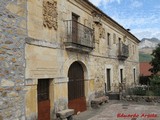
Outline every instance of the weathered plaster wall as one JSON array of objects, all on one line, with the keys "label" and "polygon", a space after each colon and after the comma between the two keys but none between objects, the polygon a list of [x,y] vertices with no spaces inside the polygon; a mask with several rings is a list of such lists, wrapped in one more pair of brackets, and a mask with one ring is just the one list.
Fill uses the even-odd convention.
[{"label": "weathered plaster wall", "polygon": [[[58,50],[45,47],[43,47],[31,45],[26,44],[26,55],[25,57],[27,62],[26,66],[26,70],[25,77],[28,78],[51,78],[60,77],[61,75],[61,71],[56,71],[60,69],[62,63],[63,57],[58,55]],[[62,59],[61,61],[59,61],[60,57]]]},{"label": "weathered plaster wall", "polygon": [[24,73],[25,67],[24,52],[24,48],[25,38],[27,34],[26,27],[26,0],[1,0],[0,3],[0,120],[20,120],[18,119],[24,120],[25,118],[25,101],[24,97],[25,93],[24,88]]}]

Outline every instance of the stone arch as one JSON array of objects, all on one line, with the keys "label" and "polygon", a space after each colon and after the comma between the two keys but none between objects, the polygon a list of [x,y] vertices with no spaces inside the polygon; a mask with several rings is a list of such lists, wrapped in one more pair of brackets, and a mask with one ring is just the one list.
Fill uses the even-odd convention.
[{"label": "stone arch", "polygon": [[67,77],[68,77],[68,73],[69,67],[70,67],[72,63],[77,62],[81,64],[83,68],[84,72],[84,79],[87,80],[89,79],[89,67],[87,66],[87,62],[83,59],[77,59],[77,57],[73,57],[69,59],[64,63],[64,76]]}]

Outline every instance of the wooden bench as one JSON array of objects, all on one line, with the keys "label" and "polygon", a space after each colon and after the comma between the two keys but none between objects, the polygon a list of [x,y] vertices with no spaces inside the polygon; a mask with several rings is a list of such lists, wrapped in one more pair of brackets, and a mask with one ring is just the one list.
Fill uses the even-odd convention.
[{"label": "wooden bench", "polygon": [[72,116],[74,113],[74,109],[65,109],[67,110],[63,110],[56,113],[57,120],[72,120]]},{"label": "wooden bench", "polygon": [[101,97],[96,98],[92,100],[91,101],[91,107],[94,108],[98,108],[100,104],[101,105],[104,103],[108,103],[109,101],[109,97],[107,96],[103,96]]}]

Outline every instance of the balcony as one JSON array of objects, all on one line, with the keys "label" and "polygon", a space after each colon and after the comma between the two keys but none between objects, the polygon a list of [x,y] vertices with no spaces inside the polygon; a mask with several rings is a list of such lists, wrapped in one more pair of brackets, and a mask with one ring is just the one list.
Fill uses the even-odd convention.
[{"label": "balcony", "polygon": [[118,58],[120,60],[126,60],[129,56],[129,49],[128,45],[122,44],[124,43],[119,43],[119,47]]},{"label": "balcony", "polygon": [[70,20],[65,21],[66,23],[67,29],[66,27],[67,32],[66,30],[67,34],[67,41],[65,42],[65,46],[67,50],[76,51],[83,52],[87,52],[87,53],[92,51],[94,47],[94,40],[93,35],[94,33],[92,29],[83,25],[84,24],[79,23],[76,21]]}]

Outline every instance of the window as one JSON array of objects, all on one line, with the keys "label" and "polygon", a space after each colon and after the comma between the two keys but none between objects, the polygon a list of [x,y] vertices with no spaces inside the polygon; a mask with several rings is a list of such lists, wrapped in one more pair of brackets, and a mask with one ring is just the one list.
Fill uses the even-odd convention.
[{"label": "window", "polygon": [[72,20],[78,22],[79,16],[77,14],[73,13],[72,14]]},{"label": "window", "polygon": [[106,69],[107,79],[107,85],[106,88],[107,86],[107,91],[110,91],[111,89],[111,69]]},{"label": "window", "polygon": [[120,82],[123,83],[123,69],[120,69]]},{"label": "window", "polygon": [[116,44],[116,34],[114,32],[113,37],[113,43]]},{"label": "window", "polygon": [[119,38],[119,43],[121,43],[121,38]]},{"label": "window", "polygon": [[119,42],[118,45],[119,43],[119,54],[121,54],[121,38],[118,38]]},{"label": "window", "polygon": [[79,16],[73,13],[72,14],[72,41],[76,43],[79,41],[77,41],[78,37],[78,24]]},{"label": "window", "polygon": [[84,25],[86,26],[90,26],[88,24],[88,20],[86,19],[84,19]]},{"label": "window", "polygon": [[133,72],[134,83],[136,83],[136,69],[134,67]]},{"label": "window", "polygon": [[134,45],[132,45],[133,55],[134,53],[135,49],[134,51]]},{"label": "window", "polygon": [[110,43],[110,33],[107,33],[107,44],[109,47]]}]

